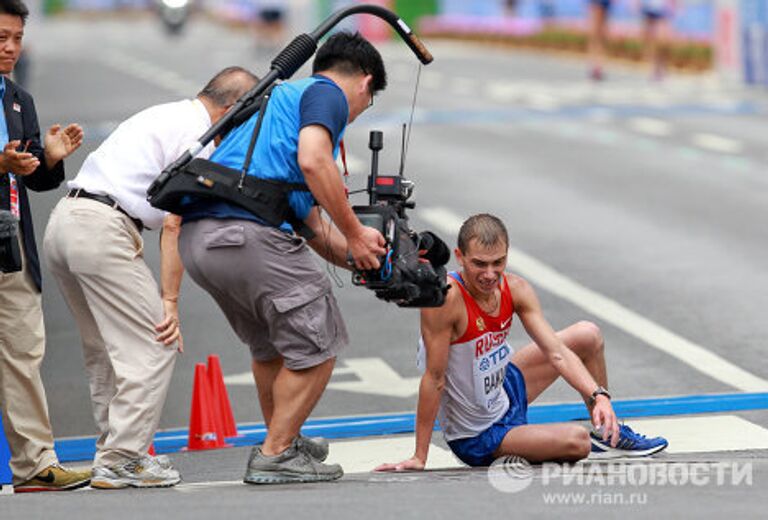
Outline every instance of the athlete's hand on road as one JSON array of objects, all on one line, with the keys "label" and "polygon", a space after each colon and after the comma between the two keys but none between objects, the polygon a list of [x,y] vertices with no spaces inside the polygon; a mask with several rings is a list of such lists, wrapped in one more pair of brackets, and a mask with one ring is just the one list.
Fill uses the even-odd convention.
[{"label": "athlete's hand on road", "polygon": [[0,172],[5,173],[10,172],[16,175],[24,176],[32,173],[37,169],[40,164],[40,160],[31,153],[26,151],[29,142],[28,141],[21,152],[17,150],[21,145],[21,141],[17,140],[12,140],[7,143],[3,150],[2,161],[0,165]]},{"label": "athlete's hand on road", "polygon": [[396,463],[389,463],[381,464],[373,470],[377,472],[396,471],[422,471],[425,467],[425,462],[414,456],[412,458]]},{"label": "athlete's hand on road", "polygon": [[384,247],[386,243],[384,238],[380,232],[372,227],[362,226],[357,236],[347,237],[347,245],[351,256],[357,269],[364,270],[378,269],[380,266],[379,257],[384,255],[386,251]]},{"label": "athlete's hand on road", "polygon": [[602,439],[606,442],[610,436],[612,447],[616,447],[619,439],[619,424],[609,399],[599,394],[596,399],[595,404],[592,410],[592,419],[595,429],[602,434]]},{"label": "athlete's hand on road", "polygon": [[71,124],[62,130],[62,126],[57,124],[50,127],[46,133],[44,139],[44,148],[47,162],[51,166],[68,156],[80,147],[83,141],[84,133],[82,128],[76,124]]},{"label": "athlete's hand on road", "polygon": [[170,346],[178,341],[178,351],[183,353],[183,338],[181,333],[178,315],[178,306],[176,300],[167,300],[163,299],[164,314],[165,318],[162,322],[156,325],[155,330],[159,333],[156,337],[156,341],[161,342],[166,346]]}]

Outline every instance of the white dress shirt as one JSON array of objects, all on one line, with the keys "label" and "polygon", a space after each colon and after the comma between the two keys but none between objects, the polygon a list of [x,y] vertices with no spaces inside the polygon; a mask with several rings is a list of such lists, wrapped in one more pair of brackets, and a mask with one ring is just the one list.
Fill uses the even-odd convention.
[{"label": "white dress shirt", "polygon": [[[154,106],[136,114],[125,121],[93,152],[87,157],[78,174],[67,186],[71,189],[82,189],[90,193],[110,196],[131,216],[141,220],[146,228],[155,229],[160,227],[166,213],[151,206],[146,199],[148,187],[161,172],[190,148],[194,142],[208,130],[211,125],[210,115],[199,98]],[[208,158],[215,148],[212,141],[196,157]]]}]

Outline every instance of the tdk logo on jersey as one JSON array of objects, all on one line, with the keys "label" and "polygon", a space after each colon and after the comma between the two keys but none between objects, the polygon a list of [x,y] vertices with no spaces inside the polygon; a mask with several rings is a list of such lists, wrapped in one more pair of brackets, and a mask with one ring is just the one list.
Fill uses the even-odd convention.
[{"label": "tdk logo on jersey", "polygon": [[486,372],[492,367],[496,366],[510,355],[511,349],[504,343],[500,348],[487,354],[487,355],[480,360],[478,367],[481,372]]}]

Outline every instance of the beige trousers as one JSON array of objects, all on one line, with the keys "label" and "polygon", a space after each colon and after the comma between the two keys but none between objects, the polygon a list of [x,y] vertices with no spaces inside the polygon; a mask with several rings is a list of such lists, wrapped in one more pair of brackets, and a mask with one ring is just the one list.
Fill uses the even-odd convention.
[{"label": "beige trousers", "polygon": [[10,467],[15,484],[28,480],[50,465],[58,462],[54,450],[46,397],[40,374],[40,367],[45,351],[45,334],[41,300],[41,296],[26,268],[26,258],[21,247],[24,270],[16,273],[0,273],[0,407],[5,435],[11,451]]},{"label": "beige trousers", "polygon": [[52,212],[44,238],[44,252],[48,264],[78,325],[83,345],[85,365],[89,377],[94,417],[100,433],[94,465],[111,465],[146,454],[158,426],[176,358],[176,345],[167,347],[155,340],[155,325],[163,320],[162,302],[157,285],[143,258],[143,242],[140,234],[129,218],[115,209],[94,200],[63,198]]}]

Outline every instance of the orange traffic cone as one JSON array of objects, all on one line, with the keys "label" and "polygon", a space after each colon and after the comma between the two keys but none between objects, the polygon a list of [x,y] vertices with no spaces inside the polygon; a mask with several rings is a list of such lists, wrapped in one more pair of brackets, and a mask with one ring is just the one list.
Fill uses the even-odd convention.
[{"label": "orange traffic cone", "polygon": [[207,372],[210,385],[214,411],[224,437],[234,437],[238,436],[236,425],[233,415],[230,402],[224,381],[219,356],[211,354],[208,358]]},{"label": "orange traffic cone", "polygon": [[148,451],[148,455],[152,456],[156,456],[156,451],[154,445],[154,443],[152,443],[149,448]]},{"label": "orange traffic cone", "polygon": [[209,389],[210,387],[207,377],[205,364],[197,363],[195,369],[195,373],[190,420],[188,443],[187,450],[199,450],[220,448],[225,446],[223,435],[217,431]]}]

